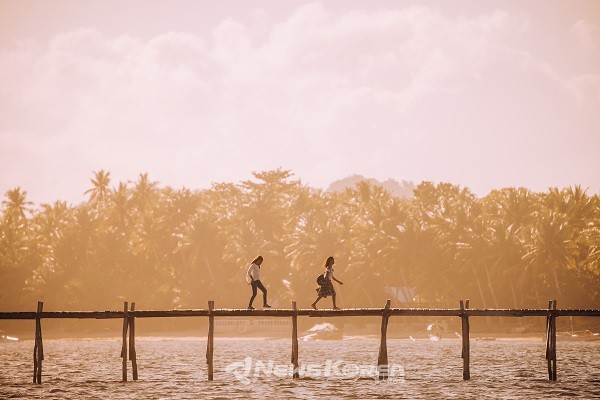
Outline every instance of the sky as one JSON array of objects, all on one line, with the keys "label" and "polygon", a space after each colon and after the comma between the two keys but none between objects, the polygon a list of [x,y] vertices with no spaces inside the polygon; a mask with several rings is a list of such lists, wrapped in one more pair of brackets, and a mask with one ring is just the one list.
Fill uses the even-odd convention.
[{"label": "sky", "polygon": [[580,184],[591,193],[600,193],[600,1],[554,0],[485,1],[248,1],[54,0],[50,1],[0,0],[0,194],[20,186],[35,204],[65,200],[75,205],[85,200],[94,171],[109,170],[112,185],[135,180],[144,172],[162,187],[205,189],[215,182],[238,182],[252,178],[252,172],[284,168],[310,187],[327,188],[331,182],[355,174],[380,180],[449,182],[468,188],[481,197],[494,189],[523,186],[535,191]]}]

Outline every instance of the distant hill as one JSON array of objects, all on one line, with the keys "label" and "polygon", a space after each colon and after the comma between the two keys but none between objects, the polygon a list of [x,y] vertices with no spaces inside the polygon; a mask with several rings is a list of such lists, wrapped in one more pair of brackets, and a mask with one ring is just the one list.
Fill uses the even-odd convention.
[{"label": "distant hill", "polygon": [[353,188],[359,182],[366,181],[374,185],[381,186],[391,193],[399,197],[410,198],[414,196],[413,191],[416,185],[411,181],[405,181],[399,182],[393,179],[388,179],[382,182],[380,182],[373,178],[365,178],[364,176],[355,174],[351,176],[335,181],[329,185],[327,191],[332,192],[339,192],[343,191],[347,188]]}]

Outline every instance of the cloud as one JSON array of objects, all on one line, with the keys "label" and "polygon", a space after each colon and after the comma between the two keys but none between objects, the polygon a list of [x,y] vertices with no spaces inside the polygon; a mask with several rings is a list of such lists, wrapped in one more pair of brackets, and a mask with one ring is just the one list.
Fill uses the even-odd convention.
[{"label": "cloud", "polygon": [[593,24],[588,22],[584,19],[580,19],[572,26],[571,31],[576,37],[583,49],[587,52],[594,55],[597,51],[597,45],[594,39],[594,35],[598,28]]},{"label": "cloud", "polygon": [[[220,22],[206,35],[170,31],[145,40],[126,35],[109,36],[99,30],[84,28],[56,34],[48,43],[24,42],[0,51],[0,114],[1,155],[5,163],[18,166],[33,163],[45,152],[43,174],[55,178],[60,175],[78,183],[72,190],[80,195],[93,169],[107,168],[115,179],[133,179],[139,172],[148,171],[163,183],[199,187],[215,180],[237,181],[248,177],[249,171],[280,167],[289,168],[314,185],[324,185],[350,173],[397,179],[481,179],[469,173],[470,163],[452,165],[447,151],[464,152],[450,137],[463,144],[489,128],[484,121],[476,123],[474,109],[481,115],[518,113],[512,98],[517,94],[535,102],[561,101],[588,105],[598,93],[599,74],[591,73],[562,77],[552,65],[541,61],[518,44],[532,29],[527,18],[498,10],[478,15],[451,17],[432,7],[416,6],[399,9],[333,11],[319,2],[298,7],[287,19],[275,21],[263,10],[258,10],[249,24],[229,18]],[[17,184],[40,187],[41,174],[15,174],[0,177],[1,189]],[[502,122],[507,130],[518,130],[524,116]],[[579,36],[591,31],[591,25],[580,20],[573,28]],[[45,185],[51,200],[68,191],[63,186],[60,193]],[[576,119],[575,110],[548,118]],[[549,99],[538,99],[536,92],[549,93]],[[485,191],[490,183],[470,184]],[[529,84],[532,93],[520,93]],[[529,114],[530,125],[538,116]],[[428,157],[439,161],[423,163]],[[510,144],[516,138],[506,135]]]},{"label": "cloud", "polygon": [[600,106],[600,75],[588,74],[576,76],[568,80],[567,85],[568,87],[576,97],[579,105],[592,104]]}]

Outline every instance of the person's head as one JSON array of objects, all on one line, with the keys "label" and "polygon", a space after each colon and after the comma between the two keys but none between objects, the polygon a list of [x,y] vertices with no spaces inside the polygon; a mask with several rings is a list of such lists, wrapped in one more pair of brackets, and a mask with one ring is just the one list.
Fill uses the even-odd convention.
[{"label": "person's head", "polygon": [[255,258],[252,262],[252,263],[260,266],[261,265],[263,261],[263,257],[259,255],[259,256]]},{"label": "person's head", "polygon": [[335,262],[335,261],[333,256],[329,256],[331,257],[328,257],[325,263],[325,268],[329,268],[333,266]]}]

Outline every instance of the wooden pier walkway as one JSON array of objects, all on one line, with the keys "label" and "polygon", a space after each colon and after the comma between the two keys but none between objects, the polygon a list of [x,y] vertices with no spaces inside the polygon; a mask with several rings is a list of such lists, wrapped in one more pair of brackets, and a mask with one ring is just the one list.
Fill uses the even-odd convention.
[{"label": "wooden pier walkway", "polygon": [[0,319],[19,320],[35,320],[34,364],[33,383],[41,383],[42,363],[44,358],[41,319],[123,319],[122,344],[122,381],[128,381],[127,364],[128,358],[132,363],[132,378],[137,381],[138,375],[135,342],[135,318],[207,317],[209,321],[206,356],[208,380],[213,381],[214,317],[279,317],[292,319],[292,348],[291,363],[294,367],[293,378],[299,378],[297,317],[381,317],[381,340],[377,363],[379,379],[388,379],[387,334],[388,319],[395,316],[410,317],[460,317],[462,324],[462,336],[463,380],[470,380],[470,358],[469,317],[546,317],[546,353],[549,380],[557,380],[556,359],[556,317],[600,317],[600,310],[557,309],[556,300],[550,300],[547,309],[469,309],[469,300],[459,301],[459,308],[452,309],[432,308],[391,308],[389,299],[383,308],[359,308],[335,310],[327,309],[316,310],[310,309],[297,309],[295,300],[290,309],[270,309],[258,310],[236,309],[214,309],[214,301],[209,301],[207,309],[165,310],[135,310],[135,303],[124,302],[123,311],[43,311],[43,302],[38,302],[36,312],[0,312]]}]

